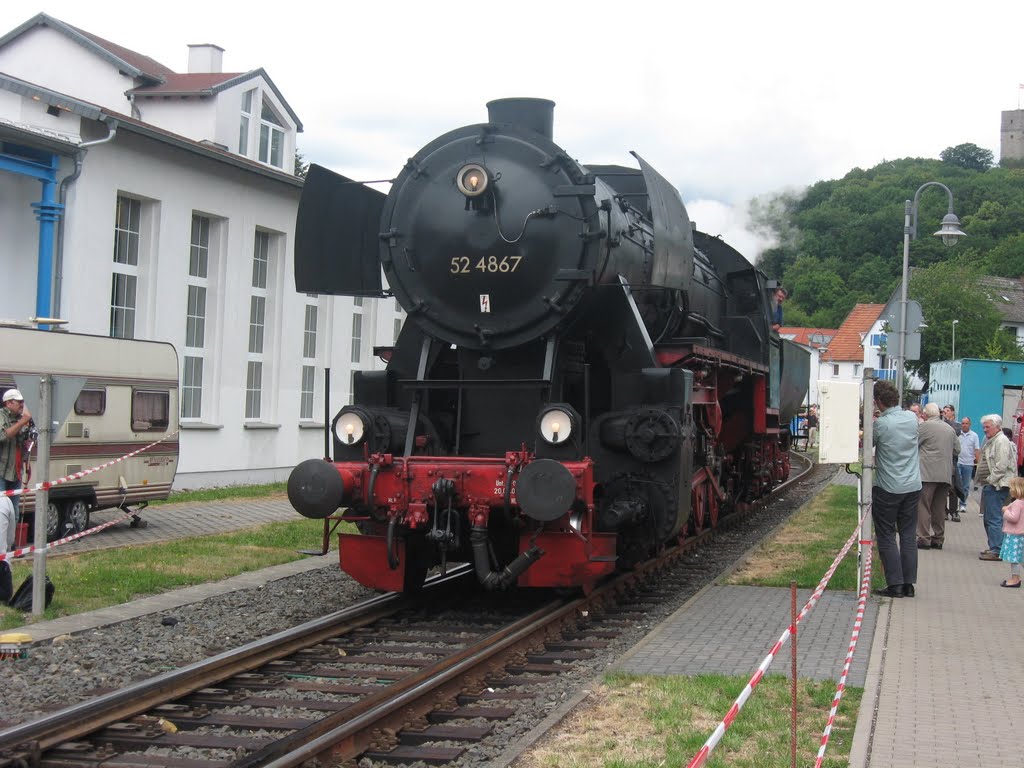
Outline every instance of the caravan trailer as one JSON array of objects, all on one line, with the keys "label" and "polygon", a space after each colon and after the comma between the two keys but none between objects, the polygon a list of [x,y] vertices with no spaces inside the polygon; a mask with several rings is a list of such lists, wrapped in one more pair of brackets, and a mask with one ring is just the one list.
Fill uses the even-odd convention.
[{"label": "caravan trailer", "polygon": [[[54,481],[107,463],[161,440],[158,444],[124,461],[50,489],[46,529],[48,540],[87,529],[91,511],[119,507],[128,510],[139,504],[168,497],[178,464],[178,368],[176,351],[170,343],[104,337],[19,327],[0,327],[0,391],[18,386],[15,376],[24,384],[25,376],[42,375],[85,377],[85,383],[68,413],[52,415],[61,424],[53,436],[50,451],[49,480]],[[26,493],[20,503],[22,521],[30,523],[35,511],[34,494]],[[38,482],[37,451],[32,451],[26,488]]]}]

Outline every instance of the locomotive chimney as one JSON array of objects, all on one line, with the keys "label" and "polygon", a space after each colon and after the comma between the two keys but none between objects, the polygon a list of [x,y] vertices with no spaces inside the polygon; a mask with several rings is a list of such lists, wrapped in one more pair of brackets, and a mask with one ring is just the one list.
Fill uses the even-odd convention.
[{"label": "locomotive chimney", "polygon": [[507,98],[489,101],[486,105],[488,110],[488,122],[496,124],[510,124],[526,128],[540,134],[550,140],[553,139],[553,110],[556,103],[547,99],[531,98]]}]

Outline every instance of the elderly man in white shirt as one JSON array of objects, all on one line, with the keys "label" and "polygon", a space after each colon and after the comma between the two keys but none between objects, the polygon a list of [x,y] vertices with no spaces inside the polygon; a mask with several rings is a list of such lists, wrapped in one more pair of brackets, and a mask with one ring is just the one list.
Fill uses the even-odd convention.
[{"label": "elderly man in white shirt", "polygon": [[1002,417],[997,414],[982,416],[982,424],[986,439],[981,451],[976,480],[982,487],[981,505],[987,540],[987,549],[982,551],[979,556],[980,560],[1000,561],[999,553],[1002,542],[1002,509],[1009,501],[1009,481],[1017,475],[1016,462],[1013,457],[1012,444],[1002,431]]}]

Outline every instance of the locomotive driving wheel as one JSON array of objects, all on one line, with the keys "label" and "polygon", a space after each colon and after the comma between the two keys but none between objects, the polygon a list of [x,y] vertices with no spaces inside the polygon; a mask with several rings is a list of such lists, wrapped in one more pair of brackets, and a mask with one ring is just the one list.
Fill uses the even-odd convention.
[{"label": "locomotive driving wheel", "polygon": [[691,498],[692,504],[691,527],[694,534],[698,533],[706,528],[712,528],[717,527],[721,507],[719,499],[714,487],[710,482],[704,482],[694,487]]},{"label": "locomotive driving wheel", "polygon": [[717,527],[719,519],[720,505],[718,497],[713,488],[709,488],[707,495],[707,515],[711,529]]},{"label": "locomotive driving wheel", "polygon": [[707,484],[703,483],[693,488],[692,501],[692,512],[690,520],[691,529],[694,534],[698,533],[703,529],[705,518],[706,506]]}]

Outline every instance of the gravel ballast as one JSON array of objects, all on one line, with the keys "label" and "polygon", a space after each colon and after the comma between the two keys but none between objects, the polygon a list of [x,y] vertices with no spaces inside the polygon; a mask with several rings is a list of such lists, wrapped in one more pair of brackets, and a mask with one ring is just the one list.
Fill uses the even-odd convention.
[{"label": "gravel ballast", "polygon": [[[0,662],[4,677],[4,696],[0,698],[0,723],[10,725],[162,673],[352,605],[377,594],[353,582],[333,560],[322,567],[181,607],[33,645],[26,658]],[[791,513],[819,491],[835,473],[835,467],[816,467],[804,479],[750,521],[733,530],[721,532],[712,546],[699,549],[682,559],[684,569],[697,574],[682,589],[646,613],[643,620],[628,628],[603,651],[550,680],[540,698],[508,720],[497,725],[493,733],[463,757],[458,766],[498,765],[516,753],[515,744],[551,712],[574,697],[620,657],[706,585],[733,566],[742,555],[788,518]]]}]

